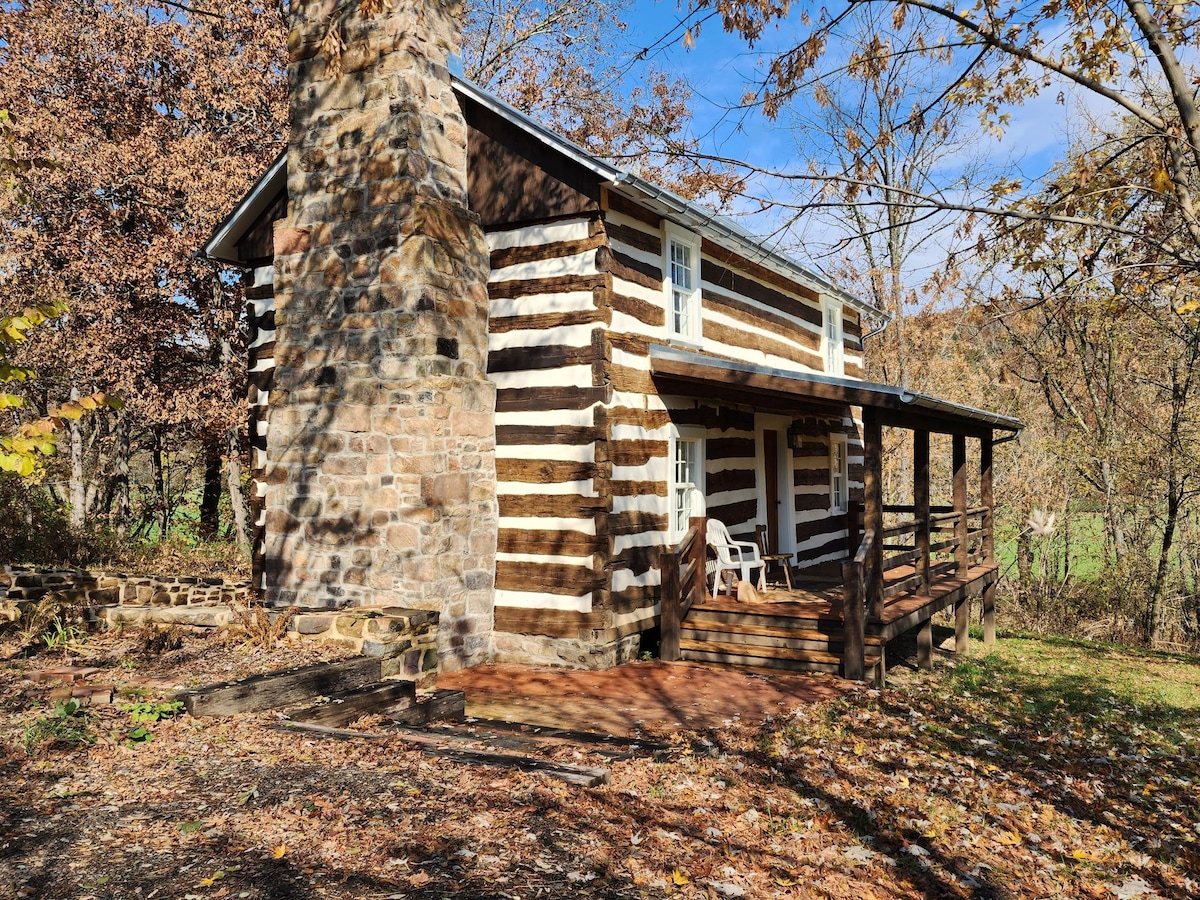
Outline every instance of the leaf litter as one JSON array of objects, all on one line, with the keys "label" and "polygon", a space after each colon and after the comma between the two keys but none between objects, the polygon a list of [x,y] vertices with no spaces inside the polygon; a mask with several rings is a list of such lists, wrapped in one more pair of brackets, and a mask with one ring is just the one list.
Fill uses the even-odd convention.
[{"label": "leaf litter", "polygon": [[[1004,660],[972,660],[949,670],[811,705],[760,726],[735,723],[701,732],[665,728],[650,737],[672,746],[672,753],[612,761],[610,785],[584,790],[531,775],[431,760],[397,735],[373,742],[311,740],[266,729],[270,714],[217,719],[167,718],[152,724],[154,740],[131,745],[118,737],[129,716],[116,706],[88,709],[97,743],[27,755],[19,739],[32,720],[47,713],[46,688],[27,679],[37,659],[0,667],[5,703],[0,713],[0,897],[78,898],[181,897],[477,898],[656,897],[991,897],[1186,898],[1200,891],[1200,729],[1193,715],[1039,682]],[[190,636],[176,659],[140,660],[129,682],[224,680],[240,667],[234,658],[207,652]],[[166,701],[166,689],[142,688],[142,702]],[[562,762],[579,762],[579,748],[555,750]],[[103,667],[99,676],[121,681],[124,671]],[[280,654],[277,668],[295,664],[295,657]]]}]

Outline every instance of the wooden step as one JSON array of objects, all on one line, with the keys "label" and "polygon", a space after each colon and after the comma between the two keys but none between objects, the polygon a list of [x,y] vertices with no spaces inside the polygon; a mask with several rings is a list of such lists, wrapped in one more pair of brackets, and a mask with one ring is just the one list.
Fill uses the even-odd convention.
[{"label": "wooden step", "polygon": [[[682,623],[682,630],[688,630],[754,637],[826,643],[842,643],[844,636],[843,629],[780,628],[755,624],[739,624],[726,622],[701,616],[689,615]],[[864,639],[867,644],[880,644],[884,641],[877,635],[866,634]]]},{"label": "wooden step", "polygon": [[842,629],[842,623],[840,619],[811,616],[789,615],[780,615],[753,609],[740,610],[716,609],[705,607],[693,607],[687,617],[686,621],[698,620],[722,622],[729,624],[748,625],[788,630],[800,629],[827,632]]},{"label": "wooden step", "polygon": [[[744,652],[749,648],[733,645],[726,651],[712,649],[714,645],[705,642],[701,646],[709,649],[685,648],[681,640],[681,655],[684,660],[727,665],[750,671],[805,671],[841,675],[843,666],[840,657],[834,654],[794,651],[795,655],[805,658],[779,658],[754,655]],[[871,671],[879,662],[878,654],[868,654],[864,660],[866,671]]]}]

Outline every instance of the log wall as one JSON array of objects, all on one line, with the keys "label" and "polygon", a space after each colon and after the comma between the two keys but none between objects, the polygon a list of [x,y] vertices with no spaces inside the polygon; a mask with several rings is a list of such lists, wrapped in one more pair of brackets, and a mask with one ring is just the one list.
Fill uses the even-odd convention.
[{"label": "log wall", "polygon": [[494,653],[497,660],[551,661],[597,668],[616,664],[618,649],[606,634],[611,626],[609,557],[612,549],[610,470],[607,423],[609,350],[605,340],[610,279],[600,268],[607,239],[598,215],[586,214],[487,233],[491,256],[489,346],[489,377],[497,386],[497,493],[501,522],[497,549]]},{"label": "log wall", "polygon": [[264,476],[266,461],[269,397],[274,378],[275,362],[275,307],[274,303],[273,266],[269,264],[247,270],[245,278],[246,313],[248,329],[248,359],[247,380],[248,428],[250,448],[250,503],[253,526],[252,543],[252,583],[259,592],[265,588],[264,573],[266,513],[265,506],[267,487]]},{"label": "log wall", "polygon": [[[706,513],[724,522],[736,538],[753,539],[756,526],[765,523],[764,489],[760,481],[760,422],[750,404],[719,402],[713,391],[698,390],[694,396],[660,393],[650,373],[649,345],[670,343],[663,283],[663,224],[660,216],[610,192],[605,198],[604,228],[609,238],[608,253],[600,258],[612,283],[609,374],[612,393],[608,414],[612,479],[611,636],[618,637],[654,626],[659,609],[659,554],[670,541],[668,484],[671,476],[668,455],[672,430],[682,427],[702,428],[705,440]],[[695,349],[707,355],[792,371],[823,371],[821,295],[705,239],[701,244],[702,339]],[[844,518],[829,511],[829,433],[847,433],[850,497],[861,496],[862,448],[858,410],[816,417],[800,405],[794,409],[770,408],[772,415],[791,415],[813,438],[790,456],[791,488],[779,499],[792,505],[796,534],[781,536],[782,551],[798,550],[805,565],[844,556],[845,528]],[[861,372],[861,329],[857,313],[844,310],[846,377],[858,377]]]}]

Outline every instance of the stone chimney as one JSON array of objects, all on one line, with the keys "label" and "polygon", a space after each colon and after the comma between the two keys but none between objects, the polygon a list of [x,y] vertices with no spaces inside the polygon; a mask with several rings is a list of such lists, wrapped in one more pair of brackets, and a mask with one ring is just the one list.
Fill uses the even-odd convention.
[{"label": "stone chimney", "polygon": [[320,48],[338,4],[329,0],[294,0],[289,46],[291,134],[288,152],[289,210],[275,229],[276,369],[268,426],[265,571],[269,603],[307,607],[396,606],[439,610],[439,655],[446,670],[483,661],[491,640],[496,541],[494,387],[486,378],[489,256],[479,220],[467,207],[466,128],[446,63],[459,47],[462,6],[452,0],[397,0],[395,8],[361,13],[370,3],[351,4],[335,26],[345,44],[338,62]]}]

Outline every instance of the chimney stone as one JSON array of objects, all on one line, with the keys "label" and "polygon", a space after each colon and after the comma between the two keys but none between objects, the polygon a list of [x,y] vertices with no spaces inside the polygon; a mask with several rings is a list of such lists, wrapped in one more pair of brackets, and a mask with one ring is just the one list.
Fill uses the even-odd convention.
[{"label": "chimney stone", "polygon": [[[467,129],[449,76],[448,57],[459,50],[462,4],[425,0],[351,4],[331,26],[338,5],[330,0],[295,0],[289,38],[291,131],[287,158],[289,209],[275,227],[276,377],[271,395],[267,444],[266,589],[269,603],[307,607],[394,606],[439,610],[439,656],[445,670],[473,664],[485,658],[492,633],[497,513],[495,485],[495,388],[486,378],[489,256],[478,217],[467,208]],[[353,558],[353,568],[338,568],[333,557]]]}]

